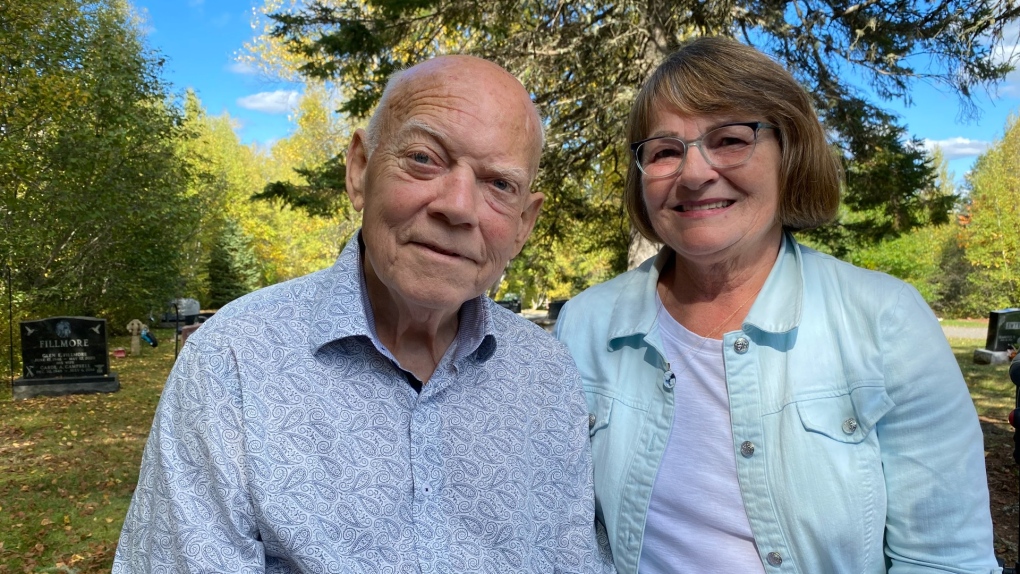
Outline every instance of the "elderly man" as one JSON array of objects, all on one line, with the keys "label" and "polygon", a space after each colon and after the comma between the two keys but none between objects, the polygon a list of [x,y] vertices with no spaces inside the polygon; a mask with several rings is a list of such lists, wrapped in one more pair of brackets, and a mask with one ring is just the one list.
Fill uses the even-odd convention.
[{"label": "elderly man", "polygon": [[544,197],[530,191],[542,148],[541,121],[523,85],[496,64],[468,56],[447,56],[417,65],[391,80],[367,131],[357,130],[347,154],[347,190],[354,207],[363,213],[363,227],[330,269],[253,293],[225,307],[190,338],[166,385],[143,458],[140,478],[117,549],[113,572],[597,572],[612,568],[596,547],[587,415],[579,378],[566,351],[545,332],[481,296],[521,248],[532,229]]}]

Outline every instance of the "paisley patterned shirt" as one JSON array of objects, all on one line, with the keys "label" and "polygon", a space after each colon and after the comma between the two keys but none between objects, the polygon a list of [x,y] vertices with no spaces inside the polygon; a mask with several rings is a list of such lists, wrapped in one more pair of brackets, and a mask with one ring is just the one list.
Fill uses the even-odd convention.
[{"label": "paisley patterned shirt", "polygon": [[595,537],[591,462],[587,429],[587,411],[578,375],[565,349],[540,328],[483,298],[468,301],[461,310],[459,335],[418,395],[376,336],[364,286],[358,240],[354,238],[331,268],[253,293],[223,308],[189,338],[166,384],[143,457],[139,481],[121,535],[112,572],[430,573],[435,572],[611,572],[610,558],[599,552]]}]

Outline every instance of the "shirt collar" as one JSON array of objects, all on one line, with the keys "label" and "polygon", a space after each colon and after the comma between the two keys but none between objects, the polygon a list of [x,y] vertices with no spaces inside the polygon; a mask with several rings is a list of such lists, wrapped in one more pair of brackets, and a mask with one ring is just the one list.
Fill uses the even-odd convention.
[{"label": "shirt collar", "polygon": [[[360,229],[347,244],[334,264],[315,277],[315,294],[309,318],[309,342],[313,353],[331,342],[350,337],[361,336],[367,337],[382,354],[394,359],[376,335],[374,316],[368,297],[364,275],[361,245],[361,234]],[[454,362],[474,352],[479,360],[487,360],[495,352],[495,331],[490,310],[483,303],[483,297],[477,297],[466,302],[460,309],[458,333],[452,345]]]}]

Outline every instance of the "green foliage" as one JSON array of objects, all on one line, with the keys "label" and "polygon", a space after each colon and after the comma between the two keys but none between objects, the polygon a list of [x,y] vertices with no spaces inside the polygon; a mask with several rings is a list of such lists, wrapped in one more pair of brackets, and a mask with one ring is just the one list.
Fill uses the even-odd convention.
[{"label": "green foliage", "polygon": [[[622,141],[624,124],[636,89],[656,66],[686,38],[712,34],[733,34],[775,56],[805,84],[846,162],[849,177],[844,215],[837,225],[812,235],[815,241],[838,253],[901,234],[918,225],[944,222],[952,197],[924,195],[932,180],[927,154],[904,134],[895,117],[862,97],[850,77],[862,78],[881,99],[901,98],[908,101],[911,82],[919,77],[955,91],[966,105],[973,90],[1003,77],[1011,67],[992,57],[1003,28],[1019,9],[1009,2],[950,0],[935,5],[905,0],[847,5],[833,0],[798,2],[718,4],[691,1],[587,3],[439,0],[321,0],[284,9],[275,1],[265,2],[275,23],[266,41],[285,49],[287,57],[276,56],[308,78],[337,82],[348,96],[339,110],[357,119],[371,112],[390,73],[438,53],[467,52],[494,60],[521,78],[546,116],[548,144],[537,189],[547,195],[547,208],[523,257],[532,265],[556,266],[551,260],[584,229],[597,230],[583,241],[592,246],[572,253],[601,254],[603,264],[622,272],[631,235],[620,202],[621,179],[630,160]],[[595,280],[577,265],[570,282],[585,285]],[[255,51],[275,53],[262,44]],[[333,172],[343,164],[338,156]]]},{"label": "green foliage", "polygon": [[0,255],[11,265],[14,290],[20,300],[15,321],[49,315],[92,315],[107,318],[112,329],[121,329],[131,318],[142,318],[173,295],[180,266],[177,257],[182,236],[194,222],[192,206],[184,194],[184,173],[172,147],[180,132],[180,119],[159,76],[162,61],[144,50],[128,10],[120,0],[41,0],[11,3],[2,7],[0,53],[0,244]]},{"label": "green foliage", "polygon": [[978,159],[968,178],[970,188],[969,199],[970,222],[964,235],[965,256],[974,269],[969,279],[976,296],[992,309],[1020,305],[1020,199],[1020,121],[1015,115],[1008,120],[1003,138]]},{"label": "green foliage", "polygon": [[[187,236],[180,256],[183,268],[178,294],[209,303],[214,287],[208,272],[212,251],[225,234],[244,233],[258,263],[259,277],[248,289],[288,279],[328,266],[336,256],[342,230],[333,217],[312,217],[273,201],[249,201],[272,178],[290,175],[292,167],[304,161],[317,162],[328,157],[318,146],[332,146],[335,138],[327,128],[299,132],[275,145],[271,154],[254,146],[242,144],[234,130],[234,123],[228,115],[208,117],[196,95],[188,91],[185,100],[184,136],[178,142],[178,154],[187,167],[189,197],[196,207],[198,222]],[[299,127],[305,121],[299,118]]]},{"label": "green foliage", "polygon": [[228,219],[212,247],[208,267],[209,295],[209,305],[214,308],[220,308],[233,300],[254,290],[258,285],[259,274],[258,263],[251,245],[250,239],[245,235],[236,222]]},{"label": "green foliage", "polygon": [[294,172],[307,183],[295,183],[291,181],[273,181],[267,184],[262,191],[251,196],[252,200],[278,201],[317,217],[328,217],[340,214],[346,217],[351,210],[345,192],[346,165],[336,156],[319,165],[311,168],[301,167],[294,168]]},{"label": "green foliage", "polygon": [[883,271],[912,284],[937,313],[952,316],[966,316],[965,288],[968,269],[959,249],[958,238],[962,228],[955,223],[917,228],[908,233],[849,254],[849,260],[856,265],[866,268]]},{"label": "green foliage", "polygon": [[[984,316],[988,309],[975,298],[968,278],[973,269],[967,260],[961,239],[965,230],[962,223],[968,219],[964,216],[955,216],[951,222],[916,227],[901,235],[890,237],[872,244],[856,245],[842,244],[843,250],[835,254],[859,266],[888,273],[912,284],[939,315],[951,317]],[[920,206],[938,204],[957,197],[953,175],[948,170],[948,163],[937,147],[932,154],[932,170],[934,177],[926,188],[916,198]],[[888,212],[873,213],[874,223],[888,222]],[[949,219],[949,209],[945,212],[941,220]],[[804,242],[813,243],[809,236]],[[833,251],[823,244],[822,249]]]}]

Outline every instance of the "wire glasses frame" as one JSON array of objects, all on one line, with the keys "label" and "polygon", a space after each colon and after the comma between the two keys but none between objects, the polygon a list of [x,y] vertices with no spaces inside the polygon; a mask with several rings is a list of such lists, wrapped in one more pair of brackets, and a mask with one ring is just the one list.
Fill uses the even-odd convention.
[{"label": "wire glasses frame", "polygon": [[659,136],[635,142],[630,145],[637,167],[646,176],[655,178],[671,176],[680,173],[686,162],[690,147],[698,147],[707,164],[717,168],[726,168],[740,166],[752,157],[761,129],[779,129],[776,125],[758,121],[726,124],[715,128],[703,134],[695,140],[687,141],[671,136]]}]

